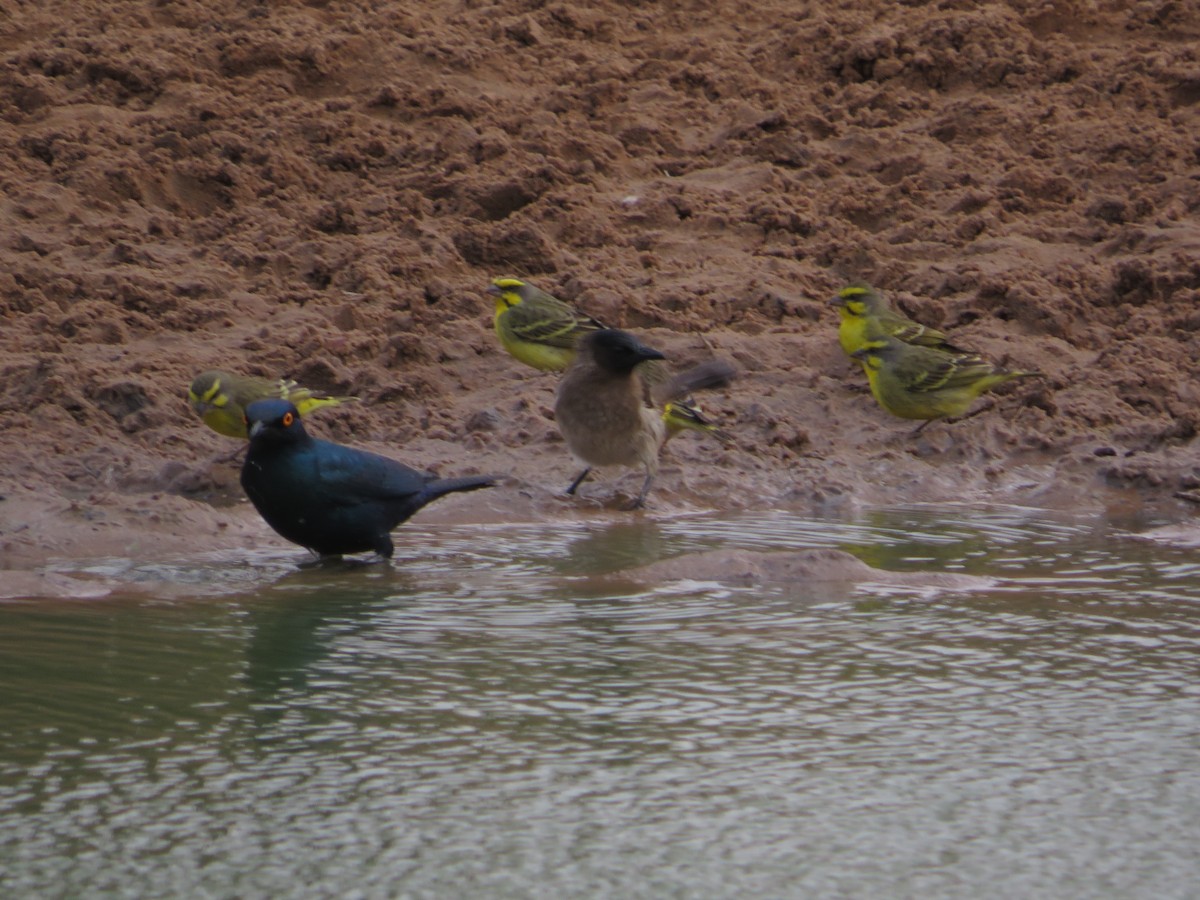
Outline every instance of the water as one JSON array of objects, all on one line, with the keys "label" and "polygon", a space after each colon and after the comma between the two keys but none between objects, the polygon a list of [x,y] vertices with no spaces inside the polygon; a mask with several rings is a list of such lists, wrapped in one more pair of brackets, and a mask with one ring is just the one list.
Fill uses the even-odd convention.
[{"label": "water", "polygon": [[[138,589],[125,598],[0,604],[0,897],[1107,897],[1190,898],[1200,877],[1194,837],[1200,830],[1200,566],[1193,553],[1132,540],[1106,523],[1020,509],[886,509],[854,522],[813,521],[785,513],[676,519],[610,518],[577,524],[404,528],[397,565],[296,569],[300,554],[213,557],[168,567],[113,560],[55,567],[78,577],[118,575]],[[838,582],[737,587],[682,581],[639,592],[605,573],[720,545],[767,550],[837,546],[888,570],[958,572],[996,579],[984,589],[950,592]]]}]

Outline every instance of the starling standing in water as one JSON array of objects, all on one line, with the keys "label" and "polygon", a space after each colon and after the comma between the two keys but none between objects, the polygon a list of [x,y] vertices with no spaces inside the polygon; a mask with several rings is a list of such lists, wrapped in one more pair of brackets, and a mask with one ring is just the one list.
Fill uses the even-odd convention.
[{"label": "starling standing in water", "polygon": [[493,476],[470,476],[445,479],[417,471],[390,458],[311,437],[304,428],[295,405],[281,398],[254,401],[245,409],[250,443],[241,474],[241,483],[251,501],[269,525],[284,538],[323,556],[373,551],[388,559],[395,549],[389,532],[424,506],[445,494],[493,486]]}]

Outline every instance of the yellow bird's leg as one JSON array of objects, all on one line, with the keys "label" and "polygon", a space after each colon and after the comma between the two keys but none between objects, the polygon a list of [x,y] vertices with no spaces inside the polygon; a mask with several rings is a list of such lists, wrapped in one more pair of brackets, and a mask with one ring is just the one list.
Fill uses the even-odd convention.
[{"label": "yellow bird's leg", "polygon": [[990,400],[978,408],[953,419],[947,419],[946,422],[961,422],[991,410],[996,405],[994,401]]}]

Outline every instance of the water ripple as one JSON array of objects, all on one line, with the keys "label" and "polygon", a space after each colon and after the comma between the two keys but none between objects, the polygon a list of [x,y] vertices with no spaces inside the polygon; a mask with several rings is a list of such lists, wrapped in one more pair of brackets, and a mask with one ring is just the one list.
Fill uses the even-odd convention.
[{"label": "water ripple", "polygon": [[[6,604],[0,649],[0,891],[6,896],[109,894],[206,895],[342,894],[349,883],[363,896],[996,896],[1188,896],[1198,874],[1192,847],[1200,816],[1200,730],[1193,663],[1200,648],[1200,568],[1184,550],[1117,540],[1101,525],[1026,509],[941,506],[878,511],[852,522],[807,520],[786,512],[538,526],[406,528],[396,565],[296,568],[296,554],[190,560],[173,567],[107,560],[58,571],[175,587],[102,603]],[[878,585],[740,587],[701,582],[615,588],[607,573],[718,546],[763,551],[839,546],[880,569],[962,571],[997,579],[988,590],[915,595]]]}]

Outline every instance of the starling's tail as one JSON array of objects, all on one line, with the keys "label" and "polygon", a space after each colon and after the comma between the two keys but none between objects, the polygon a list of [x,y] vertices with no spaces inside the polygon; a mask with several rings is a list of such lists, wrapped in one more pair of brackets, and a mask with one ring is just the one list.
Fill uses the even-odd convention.
[{"label": "starling's tail", "polygon": [[499,476],[486,475],[482,476],[466,476],[432,480],[425,486],[426,503],[444,495],[455,492],[475,490],[494,486],[499,481]]}]

